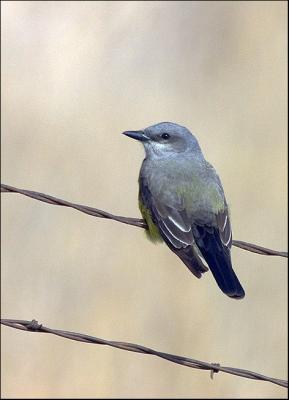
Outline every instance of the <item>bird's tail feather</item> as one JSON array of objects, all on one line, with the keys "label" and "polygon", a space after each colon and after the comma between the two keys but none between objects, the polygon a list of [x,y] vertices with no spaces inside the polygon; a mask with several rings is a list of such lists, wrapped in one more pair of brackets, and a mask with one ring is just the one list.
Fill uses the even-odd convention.
[{"label": "bird's tail feather", "polygon": [[[241,299],[246,295],[232,267],[229,249],[224,249],[219,239],[217,240],[216,235],[206,235],[206,246],[198,246],[200,252],[210,269],[221,291],[230,297],[230,298]],[[179,249],[174,248],[170,242],[164,237],[165,242],[169,247],[183,262],[187,267],[196,277],[201,278],[202,274],[208,270],[198,253],[194,245]]]},{"label": "bird's tail feather", "polygon": [[244,298],[245,294],[244,290],[241,285],[232,267],[230,259],[228,255],[221,253],[214,253],[216,254],[208,253],[203,253],[203,255],[208,264],[213,275],[220,289],[227,295],[232,298],[239,299]]}]

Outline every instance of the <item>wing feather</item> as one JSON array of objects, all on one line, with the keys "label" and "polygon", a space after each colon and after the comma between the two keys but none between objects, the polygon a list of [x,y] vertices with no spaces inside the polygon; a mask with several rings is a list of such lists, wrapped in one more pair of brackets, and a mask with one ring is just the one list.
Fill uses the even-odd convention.
[{"label": "wing feather", "polygon": [[220,238],[225,247],[231,248],[232,244],[232,232],[231,228],[229,215],[227,205],[224,210],[220,211],[216,216],[217,225],[219,232]]},{"label": "wing feather", "polygon": [[154,223],[158,226],[163,237],[169,241],[175,248],[180,249],[191,245],[194,241],[192,230],[192,224],[184,210],[179,210],[171,205],[167,205],[153,197],[144,179],[140,179],[140,194],[141,200],[151,211]]}]

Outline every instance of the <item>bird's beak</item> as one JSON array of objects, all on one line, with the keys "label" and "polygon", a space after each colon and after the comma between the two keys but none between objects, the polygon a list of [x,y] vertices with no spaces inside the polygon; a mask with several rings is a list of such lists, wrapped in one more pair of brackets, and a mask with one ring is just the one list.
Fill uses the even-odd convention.
[{"label": "bird's beak", "polygon": [[150,140],[148,139],[150,138],[146,136],[143,131],[126,131],[122,133],[127,136],[142,142]]}]

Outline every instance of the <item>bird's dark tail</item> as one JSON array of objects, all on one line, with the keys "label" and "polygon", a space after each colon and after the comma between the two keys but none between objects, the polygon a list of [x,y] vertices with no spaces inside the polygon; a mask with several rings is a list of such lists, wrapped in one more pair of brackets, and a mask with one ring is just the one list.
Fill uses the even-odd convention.
[{"label": "bird's dark tail", "polygon": [[245,294],[244,290],[241,285],[232,267],[230,259],[227,255],[219,254],[203,254],[218,285],[221,290],[227,295],[232,298],[239,299],[244,298]]},{"label": "bird's dark tail", "polygon": [[241,299],[246,295],[232,267],[230,251],[230,248],[222,243],[218,229],[202,226],[196,226],[196,242],[214,277],[220,289],[228,296],[234,299]]},{"label": "bird's dark tail", "polygon": [[[246,295],[233,269],[231,264],[230,255],[219,253],[215,254],[210,252],[206,252],[202,251],[203,256],[209,266],[212,273],[220,289],[227,295],[232,298],[239,299],[243,298]],[[186,249],[173,250],[182,260],[184,263],[196,277],[201,278],[202,273],[206,272],[207,269],[200,259],[193,250],[191,246]]]},{"label": "bird's dark tail", "polygon": [[[200,247],[201,252],[211,271],[220,289],[231,298],[240,299],[244,297],[245,293],[232,267],[230,257],[229,250],[223,252],[220,248],[216,249],[205,249]],[[196,252],[191,245],[186,248],[178,249],[174,249],[173,246],[167,243],[171,249],[184,263],[188,268],[196,277],[201,278],[202,274],[208,270],[208,269],[203,263],[200,257],[196,253]]]}]

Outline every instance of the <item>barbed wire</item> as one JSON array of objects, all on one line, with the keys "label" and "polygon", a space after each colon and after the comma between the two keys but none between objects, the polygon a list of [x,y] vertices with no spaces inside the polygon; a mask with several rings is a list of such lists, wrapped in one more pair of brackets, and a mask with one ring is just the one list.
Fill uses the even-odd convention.
[{"label": "barbed wire", "polygon": [[[31,332],[47,333],[59,336],[68,339],[88,343],[106,345],[124,350],[157,356],[171,362],[192,368],[201,369],[210,371],[211,378],[213,378],[213,374],[220,371],[226,373],[250,379],[260,380],[270,382],[279,386],[288,387],[288,381],[262,375],[258,373],[247,370],[229,367],[224,367],[217,363],[210,363],[158,351],[136,344],[124,342],[106,340],[84,334],[48,328],[39,323],[35,320],[30,321],[10,319],[1,319],[1,324],[13,328]],[[92,216],[96,217],[109,219],[141,228],[148,229],[145,221],[141,219],[119,216],[91,207],[70,202],[39,192],[21,189],[3,184],[1,184],[1,192],[12,193],[18,193],[49,204],[54,205],[69,207]],[[284,257],[288,257],[288,253],[283,251],[278,251],[266,248],[250,243],[238,240],[234,240],[233,245],[242,249],[259,254]]]},{"label": "barbed wire", "polygon": [[[54,205],[69,207],[92,216],[102,218],[114,220],[123,223],[145,229],[148,229],[147,225],[143,219],[119,216],[91,207],[70,202],[39,192],[21,189],[7,185],[1,183],[1,192],[12,193],[18,193],[43,202]],[[273,256],[288,257],[288,252],[282,251],[278,251],[267,248],[254,244],[238,240],[233,240],[233,245],[244,250],[262,255]]]},{"label": "barbed wire", "polygon": [[131,343],[116,341],[112,341],[99,338],[84,334],[61,330],[48,328],[39,323],[35,320],[30,321],[11,319],[1,319],[1,324],[5,325],[9,327],[26,331],[33,332],[47,333],[62,337],[71,340],[87,343],[105,345],[128,351],[157,356],[168,361],[192,368],[206,370],[210,371],[211,378],[213,378],[213,374],[221,371],[222,372],[245,378],[270,382],[283,387],[288,387],[288,381],[276,378],[269,377],[252,371],[237,368],[221,366],[219,363],[210,363],[186,357],[180,356],[158,351],[141,345]]}]

